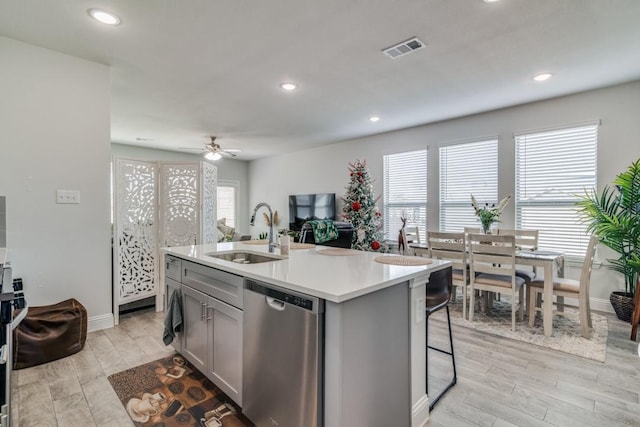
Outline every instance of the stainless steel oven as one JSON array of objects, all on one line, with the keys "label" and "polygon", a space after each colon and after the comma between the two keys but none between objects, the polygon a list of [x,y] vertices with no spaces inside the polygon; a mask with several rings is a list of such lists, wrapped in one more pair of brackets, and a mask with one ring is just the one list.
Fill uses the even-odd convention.
[{"label": "stainless steel oven", "polygon": [[[0,427],[9,427],[12,425],[11,412],[11,392],[12,356],[13,350],[12,345],[13,331],[24,318],[27,314],[28,308],[22,296],[22,292],[14,293],[11,267],[8,262],[1,266],[0,283],[0,377]],[[14,309],[15,305],[21,307],[20,311],[14,316]]]}]

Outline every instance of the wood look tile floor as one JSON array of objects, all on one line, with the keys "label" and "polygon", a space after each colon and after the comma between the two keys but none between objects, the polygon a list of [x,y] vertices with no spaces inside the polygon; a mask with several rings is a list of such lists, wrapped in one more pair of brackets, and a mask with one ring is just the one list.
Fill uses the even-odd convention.
[{"label": "wood look tile floor", "polygon": [[[431,413],[430,426],[608,426],[640,426],[640,359],[637,354],[637,344],[628,340],[630,326],[610,315],[609,320],[609,334],[606,362],[600,363],[456,326],[453,330],[459,382],[438,404]],[[127,427],[133,425],[106,378],[111,374],[152,361],[173,353],[173,348],[164,346],[161,342],[163,313],[146,310],[122,316],[119,327],[88,334],[86,347],[75,355],[43,365],[14,372],[13,426],[27,427],[32,426],[102,426]],[[436,392],[450,374],[450,362],[437,352],[430,352],[430,391]],[[430,343],[442,346],[449,345],[444,322],[432,321],[430,325]]]}]

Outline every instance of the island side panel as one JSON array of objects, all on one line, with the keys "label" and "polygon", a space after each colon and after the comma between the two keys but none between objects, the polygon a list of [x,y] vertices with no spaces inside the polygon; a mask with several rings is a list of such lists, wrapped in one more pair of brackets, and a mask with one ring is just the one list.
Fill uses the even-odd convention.
[{"label": "island side panel", "polygon": [[408,426],[412,425],[411,377],[410,282],[405,282],[382,290],[338,304],[327,301],[325,321],[325,426],[338,427],[369,427]]}]

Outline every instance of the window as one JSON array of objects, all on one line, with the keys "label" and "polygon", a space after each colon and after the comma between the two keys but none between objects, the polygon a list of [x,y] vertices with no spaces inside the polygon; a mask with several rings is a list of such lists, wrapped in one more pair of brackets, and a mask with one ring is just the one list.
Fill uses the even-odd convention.
[{"label": "window", "polygon": [[384,155],[384,188],[383,209],[384,231],[385,237],[389,239],[396,239],[402,224],[400,217],[404,215],[407,219],[407,225],[417,225],[421,236],[426,236],[427,172],[427,149],[416,151]]},{"label": "window", "polygon": [[440,230],[448,232],[461,232],[466,227],[479,227],[480,224],[471,205],[471,193],[481,204],[498,202],[498,143],[497,139],[464,143],[439,147],[440,172]]},{"label": "window", "polygon": [[236,219],[238,216],[238,204],[237,200],[239,183],[232,181],[218,181],[217,190],[217,219],[226,218],[225,224],[230,227],[236,227]]},{"label": "window", "polygon": [[586,234],[586,226],[581,223],[575,205],[578,196],[587,189],[596,187],[597,157],[597,137],[598,123],[575,127],[515,135],[516,155],[516,227],[524,229],[539,229],[539,247],[560,250],[569,256],[584,257],[588,242]]}]

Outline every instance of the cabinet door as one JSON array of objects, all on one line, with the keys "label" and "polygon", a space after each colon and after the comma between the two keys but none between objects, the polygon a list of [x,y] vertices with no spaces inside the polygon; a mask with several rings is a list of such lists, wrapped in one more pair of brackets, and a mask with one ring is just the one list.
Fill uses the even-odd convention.
[{"label": "cabinet door", "polygon": [[213,298],[209,298],[209,332],[211,340],[211,347],[209,351],[209,356],[207,376],[241,407],[242,405],[242,345],[243,323],[243,311]]},{"label": "cabinet door", "polygon": [[[181,294],[181,284],[170,278],[166,276],[165,281],[165,299],[164,303],[165,315],[170,311],[169,303],[171,296],[175,291]],[[175,338],[172,344],[175,350],[180,353],[182,352],[182,343],[183,333],[178,333]],[[183,320],[183,332],[184,330],[184,318]]]},{"label": "cabinet door", "polygon": [[183,326],[182,353],[196,368],[202,372],[206,372],[207,368],[208,353],[207,306],[207,296],[184,285],[182,286],[183,310]]}]

